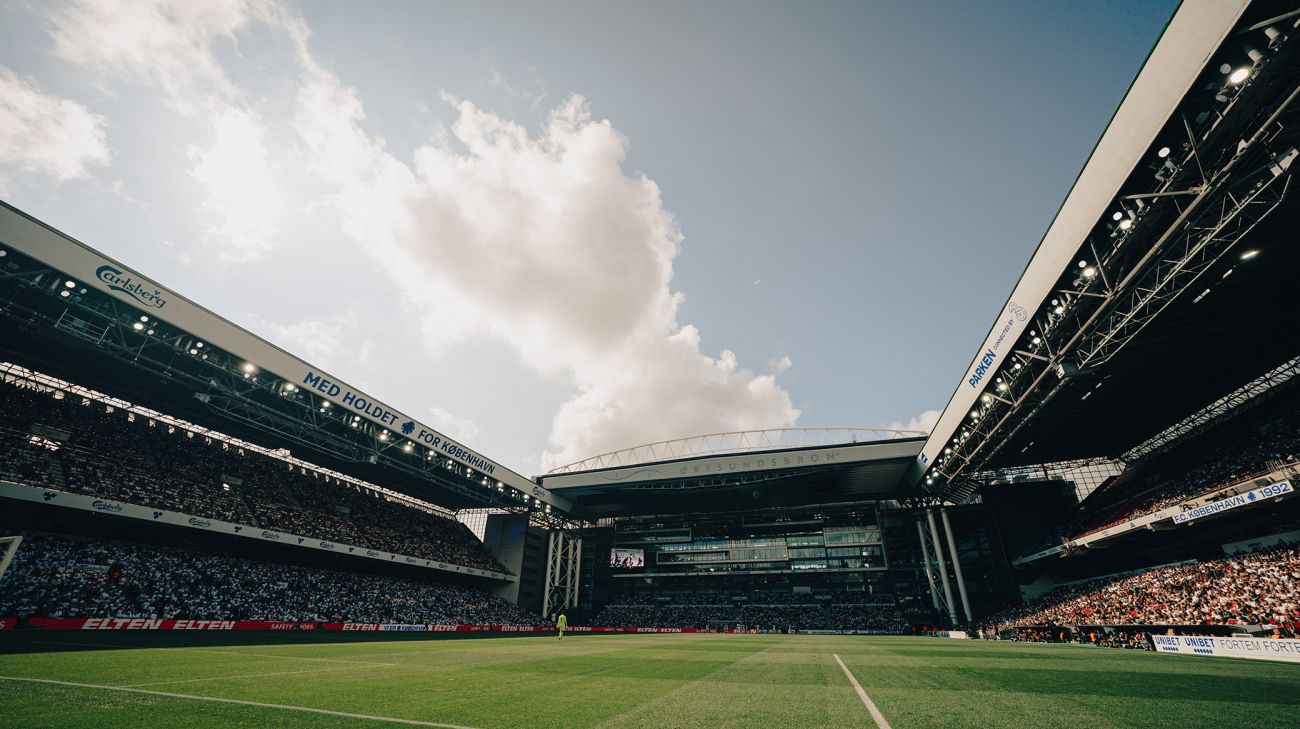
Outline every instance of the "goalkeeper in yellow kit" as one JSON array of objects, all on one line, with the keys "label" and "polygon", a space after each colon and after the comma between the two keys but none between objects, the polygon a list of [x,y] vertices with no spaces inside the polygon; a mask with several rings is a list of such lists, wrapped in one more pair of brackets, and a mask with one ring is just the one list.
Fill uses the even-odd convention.
[{"label": "goalkeeper in yellow kit", "polygon": [[562,611],[556,619],[556,626],[558,629],[559,635],[559,639],[563,640],[564,632],[567,627],[567,617]]}]

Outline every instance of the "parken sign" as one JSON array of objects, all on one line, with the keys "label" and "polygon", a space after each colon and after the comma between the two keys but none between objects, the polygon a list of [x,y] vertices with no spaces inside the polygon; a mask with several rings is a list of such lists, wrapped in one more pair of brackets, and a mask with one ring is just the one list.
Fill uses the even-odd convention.
[{"label": "parken sign", "polygon": [[1152,640],[1158,652],[1213,656],[1246,658],[1283,661],[1300,663],[1300,640],[1284,639],[1265,639],[1246,637],[1178,636],[1163,636],[1153,635]]}]

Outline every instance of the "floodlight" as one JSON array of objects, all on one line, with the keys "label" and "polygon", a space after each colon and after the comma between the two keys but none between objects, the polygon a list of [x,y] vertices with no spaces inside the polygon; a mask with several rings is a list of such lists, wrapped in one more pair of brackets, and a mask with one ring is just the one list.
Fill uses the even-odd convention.
[{"label": "floodlight", "polygon": [[65,286],[68,288],[75,288],[76,286],[76,282],[71,280],[69,280],[65,282]]},{"label": "floodlight", "polygon": [[1170,147],[1166,146],[1159,149],[1157,153],[1157,156],[1162,159],[1167,157],[1171,152]]},{"label": "floodlight", "polygon": [[1241,254],[1240,259],[1244,261],[1250,260],[1258,256],[1260,250],[1256,249],[1252,249],[1244,252]]},{"label": "floodlight", "polygon": [[246,373],[250,374],[254,372],[256,368],[252,363],[247,363],[247,362],[242,365],[242,370]]},{"label": "floodlight", "polygon": [[1084,269],[1083,274],[1085,277],[1089,278],[1093,277],[1096,273],[1096,269],[1090,266]]},{"label": "floodlight", "polygon": [[140,331],[144,329],[144,325],[138,322],[137,322],[133,324],[133,329],[137,330],[135,331]]},{"label": "floodlight", "polygon": [[1233,84],[1239,84],[1250,76],[1250,69],[1243,67],[1235,70],[1228,77],[1229,82]]}]

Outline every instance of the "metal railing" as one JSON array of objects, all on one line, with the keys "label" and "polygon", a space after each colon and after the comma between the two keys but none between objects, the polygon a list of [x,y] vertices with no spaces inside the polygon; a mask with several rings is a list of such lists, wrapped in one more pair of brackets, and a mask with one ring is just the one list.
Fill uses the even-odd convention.
[{"label": "metal railing", "polygon": [[718,433],[656,442],[602,454],[550,470],[546,475],[553,475],[606,468],[630,466],[651,462],[722,454],[795,448],[828,446],[927,436],[925,431],[882,428],[782,428]]}]

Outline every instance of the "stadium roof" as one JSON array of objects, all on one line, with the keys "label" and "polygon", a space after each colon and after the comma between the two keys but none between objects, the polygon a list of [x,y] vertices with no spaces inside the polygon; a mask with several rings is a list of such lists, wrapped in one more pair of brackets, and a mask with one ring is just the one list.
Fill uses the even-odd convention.
[{"label": "stadium roof", "polygon": [[25,366],[272,448],[290,448],[300,457],[449,508],[489,507],[567,510],[569,502],[551,496],[531,480],[487,458],[446,435],[279,348],[124,265],[0,202],[0,355]]},{"label": "stadium roof", "polygon": [[622,466],[541,476],[541,483],[554,494],[573,500],[582,510],[598,517],[713,511],[757,506],[791,506],[850,502],[898,497],[906,472],[915,459],[924,439],[915,437],[860,443],[754,451],[649,462]]},{"label": "stadium roof", "polygon": [[1297,157],[1297,43],[1287,41],[1300,33],[1293,3],[1202,0],[1182,3],[1149,56],[967,370],[910,472],[910,478],[949,495],[970,493],[964,482],[976,471],[1123,453],[1181,418],[1295,356],[1297,348],[1285,335],[1300,326],[1300,310],[1290,292],[1300,252],[1294,244],[1297,204],[1291,186],[1291,162]]}]

